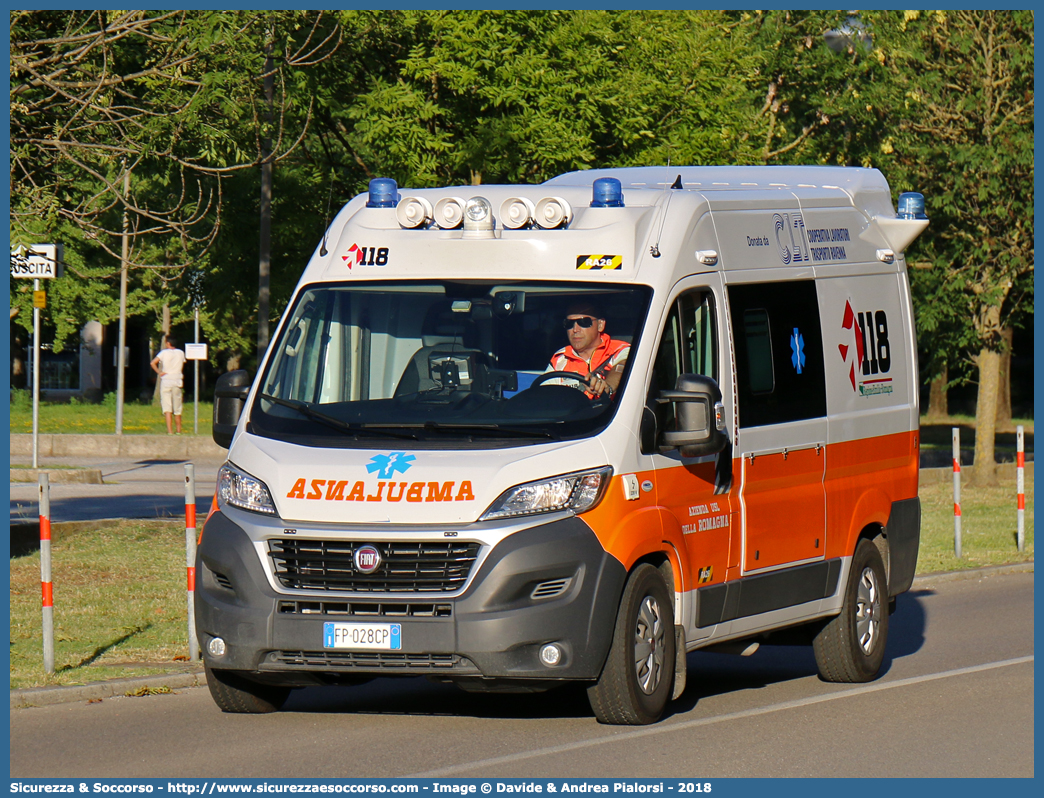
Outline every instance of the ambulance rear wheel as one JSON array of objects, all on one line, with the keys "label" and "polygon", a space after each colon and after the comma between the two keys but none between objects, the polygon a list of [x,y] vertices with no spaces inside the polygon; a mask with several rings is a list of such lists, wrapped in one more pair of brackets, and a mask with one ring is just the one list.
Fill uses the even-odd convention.
[{"label": "ambulance rear wheel", "polygon": [[291,688],[253,682],[232,671],[213,669],[205,661],[204,666],[208,687],[214,701],[223,712],[242,714],[266,714],[279,710],[289,695]]},{"label": "ambulance rear wheel", "polygon": [[820,678],[829,682],[857,683],[871,681],[877,676],[882,665],[887,639],[889,615],[888,591],[884,565],[879,550],[871,541],[864,539],[859,541],[854,555],[841,613],[829,621],[814,638],[813,647]]},{"label": "ambulance rear wheel", "polygon": [[659,570],[648,564],[642,564],[632,572],[624,588],[609,654],[599,680],[588,689],[588,698],[597,720],[602,723],[624,725],[642,725],[655,722],[661,717],[673,687],[675,656],[675,637],[673,613],[673,600]]}]

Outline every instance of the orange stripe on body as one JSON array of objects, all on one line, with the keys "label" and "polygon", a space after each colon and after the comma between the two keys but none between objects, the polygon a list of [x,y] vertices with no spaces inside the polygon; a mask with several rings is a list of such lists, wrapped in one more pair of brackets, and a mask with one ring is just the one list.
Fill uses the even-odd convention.
[{"label": "orange stripe on body", "polygon": [[[741,543],[741,532],[738,497],[735,493],[714,495],[715,463],[710,461],[687,465],[679,465],[654,472],[651,478],[654,482],[659,503],[663,508],[663,523],[673,536],[680,536],[687,561],[687,571],[684,582],[686,590],[726,581],[729,567],[738,563]],[[710,576],[700,583],[699,576],[700,569],[710,569]],[[733,474],[739,475],[740,461],[737,457],[733,462]]]},{"label": "orange stripe on body", "polygon": [[825,498],[823,478],[827,454],[823,449],[810,448],[755,456],[753,460],[746,458],[742,465],[744,475],[743,504],[746,515],[746,543],[744,568],[749,571],[823,557],[825,537]]},{"label": "orange stripe on body", "polygon": [[187,588],[188,592],[195,592],[195,587],[196,569],[190,565],[187,569]]},{"label": "orange stripe on body", "polygon": [[825,556],[829,558],[852,555],[860,532],[870,524],[886,525],[893,502],[918,496],[918,460],[917,430],[828,445],[826,465],[827,538]]},{"label": "orange stripe on body", "polygon": [[196,503],[186,504],[186,528],[196,528]]},{"label": "orange stripe on body", "polygon": [[[652,491],[640,490],[639,499],[626,499],[622,474],[614,477],[601,503],[593,510],[580,516],[592,529],[606,550],[630,570],[639,559],[653,553],[664,553],[670,561],[675,574],[675,588],[683,592],[697,587],[697,572],[704,568],[712,568],[712,577],[699,585],[725,581],[731,553],[738,559],[738,533],[738,516],[728,494],[714,495],[714,464],[710,462],[634,473],[639,483],[652,482]],[[701,519],[710,528],[705,531],[698,531]],[[717,503],[719,509],[711,510],[711,502]],[[721,517],[727,517],[728,523],[721,525]],[[690,507],[699,514],[690,515]]]},{"label": "orange stripe on body", "polygon": [[[579,516],[592,530],[605,550],[620,562],[629,571],[637,561],[648,554],[661,552],[667,555],[675,572],[676,589],[682,589],[687,582],[686,573],[688,567],[684,559],[684,543],[681,534],[667,531],[669,524],[666,510],[656,503],[657,490],[646,491],[639,488],[639,497],[633,501],[626,498],[623,475],[616,475],[612,479],[605,495],[597,507]],[[655,485],[659,472],[653,471],[634,472],[640,485],[648,481]]]},{"label": "orange stripe on body", "polygon": [[39,520],[40,534],[40,541],[51,541],[51,522],[49,517],[45,516],[40,516]]},{"label": "orange stripe on body", "polygon": [[42,582],[42,607],[53,607],[53,582]]},{"label": "orange stripe on body", "polygon": [[[799,450],[776,462],[765,455],[754,459],[769,484],[754,494],[771,498],[772,491],[792,498],[786,467],[802,465],[800,479],[810,495],[788,509],[787,502],[770,501],[761,510],[781,532],[764,532],[763,540],[773,548],[762,550],[759,560],[752,560],[755,550],[748,539],[748,569],[818,557],[831,558],[852,555],[859,533],[870,524],[886,525],[893,502],[916,497],[918,479],[917,432],[905,432],[828,445],[819,456],[813,450]],[[739,578],[742,541],[742,510],[739,493],[743,464],[739,458],[733,459],[733,486],[729,493],[714,495],[714,463],[708,462],[635,473],[639,483],[651,481],[655,490],[641,491],[638,500],[627,500],[621,474],[614,477],[599,507],[581,515],[606,550],[629,570],[641,557],[661,551],[669,557],[678,579],[677,589],[686,590]],[[789,534],[802,526],[800,518],[802,512],[825,513],[827,530],[805,535]],[[818,457],[826,456],[823,488],[808,478]],[[699,584],[698,571],[712,567],[712,578]],[[826,497],[824,511],[817,510],[815,494]]]}]

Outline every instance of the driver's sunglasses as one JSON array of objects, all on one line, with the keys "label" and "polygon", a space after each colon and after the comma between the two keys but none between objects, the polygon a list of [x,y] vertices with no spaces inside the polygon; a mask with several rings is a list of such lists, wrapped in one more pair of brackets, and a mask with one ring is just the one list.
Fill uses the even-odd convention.
[{"label": "driver's sunglasses", "polygon": [[573,319],[567,318],[563,320],[563,328],[566,330],[571,330],[575,324],[579,324],[581,328],[588,329],[594,324],[594,318],[589,316],[582,316],[584,317]]}]

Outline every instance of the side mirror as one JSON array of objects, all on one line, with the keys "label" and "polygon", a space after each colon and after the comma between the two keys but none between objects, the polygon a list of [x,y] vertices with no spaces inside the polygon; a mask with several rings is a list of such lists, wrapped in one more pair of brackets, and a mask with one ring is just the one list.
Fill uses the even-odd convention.
[{"label": "side mirror", "polygon": [[246,370],[239,369],[221,375],[216,382],[213,409],[213,418],[212,433],[214,441],[220,446],[226,449],[230,448],[232,440],[246,401],[252,379]]},{"label": "side mirror", "polygon": [[725,432],[724,410],[721,400],[721,392],[714,380],[706,376],[693,374],[680,374],[677,379],[675,391],[660,391],[658,402],[673,402],[675,410],[675,429],[661,433],[658,449],[662,454],[677,449],[683,457],[698,457],[722,452],[729,440]]}]

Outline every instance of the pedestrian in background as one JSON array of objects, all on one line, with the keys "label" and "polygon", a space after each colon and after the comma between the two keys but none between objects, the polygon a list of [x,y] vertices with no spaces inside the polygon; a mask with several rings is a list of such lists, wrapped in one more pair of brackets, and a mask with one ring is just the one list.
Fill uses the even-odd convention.
[{"label": "pedestrian in background", "polygon": [[186,359],[184,352],[177,348],[177,342],[172,336],[168,335],[164,337],[165,346],[150,363],[153,370],[159,375],[161,406],[165,419],[168,434],[173,434],[172,425],[172,414],[179,435],[182,431],[182,391],[183,383],[182,368]]}]

